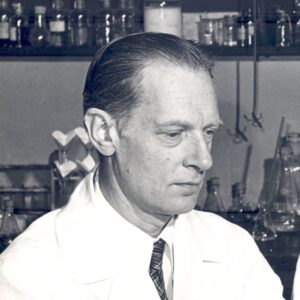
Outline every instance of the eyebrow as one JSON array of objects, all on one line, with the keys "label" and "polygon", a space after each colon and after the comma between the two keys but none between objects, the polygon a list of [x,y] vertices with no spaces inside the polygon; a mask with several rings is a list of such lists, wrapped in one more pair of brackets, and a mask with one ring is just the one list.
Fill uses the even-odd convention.
[{"label": "eyebrow", "polygon": [[[181,127],[187,129],[188,129],[192,127],[191,124],[187,122],[174,120],[173,122],[173,120],[161,123],[154,122],[157,127],[163,127],[176,126]],[[217,119],[219,120],[213,121],[205,126],[206,128],[209,127],[218,127],[225,124],[223,122],[221,119]]]}]

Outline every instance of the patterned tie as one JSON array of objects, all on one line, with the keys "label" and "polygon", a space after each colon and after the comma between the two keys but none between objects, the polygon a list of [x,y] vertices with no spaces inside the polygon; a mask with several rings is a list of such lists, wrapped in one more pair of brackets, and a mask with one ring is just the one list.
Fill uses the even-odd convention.
[{"label": "patterned tie", "polygon": [[157,290],[161,300],[168,300],[165,289],[163,275],[162,265],[164,248],[165,246],[165,241],[161,239],[158,240],[158,241],[153,244],[153,249],[152,256],[149,268],[149,273]]}]

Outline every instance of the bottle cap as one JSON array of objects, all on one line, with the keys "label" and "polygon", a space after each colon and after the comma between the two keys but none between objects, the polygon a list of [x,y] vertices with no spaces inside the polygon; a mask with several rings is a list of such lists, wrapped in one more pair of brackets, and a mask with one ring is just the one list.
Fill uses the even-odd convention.
[{"label": "bottle cap", "polygon": [[46,12],[46,6],[35,6],[34,9],[35,14],[45,14]]},{"label": "bottle cap", "polygon": [[282,157],[286,157],[290,156],[291,152],[291,148],[286,146],[282,146],[280,149],[280,154]]},{"label": "bottle cap", "polygon": [[52,4],[52,8],[55,9],[59,10],[63,9],[64,5],[64,4],[63,0],[53,0]]},{"label": "bottle cap", "polygon": [[210,182],[211,185],[220,185],[220,178],[218,177],[214,177],[210,178],[209,182]]},{"label": "bottle cap", "polygon": [[15,14],[20,15],[21,15],[23,11],[22,10],[22,4],[19,2],[15,3],[12,3],[11,5],[15,13]]},{"label": "bottle cap", "polygon": [[8,197],[3,199],[4,205],[4,207],[7,211],[12,212],[14,209],[14,203],[13,199],[10,198],[12,197]]},{"label": "bottle cap", "polygon": [[241,182],[236,182],[236,183],[232,185],[232,195],[235,196],[242,194],[245,194],[246,190],[246,186],[245,183]]},{"label": "bottle cap", "polygon": [[213,177],[208,180],[207,181],[207,191],[212,191],[210,190],[214,187],[219,187],[220,185],[220,181],[219,177]]}]

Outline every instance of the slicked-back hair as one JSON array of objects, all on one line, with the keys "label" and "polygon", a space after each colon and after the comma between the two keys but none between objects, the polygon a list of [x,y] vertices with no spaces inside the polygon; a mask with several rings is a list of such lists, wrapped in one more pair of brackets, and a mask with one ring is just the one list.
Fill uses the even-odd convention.
[{"label": "slicked-back hair", "polygon": [[178,66],[187,67],[196,71],[206,71],[211,75],[213,65],[213,61],[194,43],[169,34],[148,32],[144,33],[131,34],[113,41],[102,48],[98,50],[89,68],[87,75],[83,94],[84,98],[83,106],[84,108],[84,113],[90,108],[98,108],[109,113],[118,121],[124,118],[129,118],[131,110],[139,104],[143,99],[143,93],[141,85],[142,72],[145,67],[155,61],[166,61]]}]

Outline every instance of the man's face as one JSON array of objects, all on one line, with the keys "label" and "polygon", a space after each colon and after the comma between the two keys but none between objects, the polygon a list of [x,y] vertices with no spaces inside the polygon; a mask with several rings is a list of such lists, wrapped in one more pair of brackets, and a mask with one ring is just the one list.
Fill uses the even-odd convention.
[{"label": "man's face", "polygon": [[167,216],[188,212],[193,209],[197,201],[198,195],[203,184],[205,171],[212,166],[211,147],[213,136],[220,123],[215,93],[210,76],[204,71],[197,72],[165,62],[157,63],[148,66],[144,69],[142,82],[136,84],[142,84],[143,98],[141,103],[135,108],[117,145],[113,163],[114,172],[119,186],[137,215],[145,217],[149,216],[163,219]]}]

